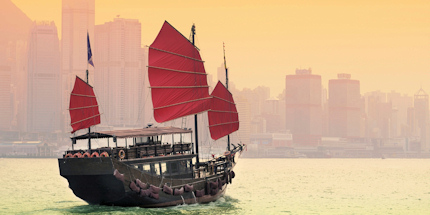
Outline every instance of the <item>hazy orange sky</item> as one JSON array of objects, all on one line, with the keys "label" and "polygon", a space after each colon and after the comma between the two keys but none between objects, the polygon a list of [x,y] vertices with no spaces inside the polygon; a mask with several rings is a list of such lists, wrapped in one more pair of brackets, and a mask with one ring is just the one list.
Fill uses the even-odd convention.
[{"label": "hazy orange sky", "polygon": [[[196,23],[197,33],[197,44],[201,51],[207,72],[216,76],[216,69],[223,63],[222,42],[226,43],[227,64],[230,68],[230,79],[240,89],[244,87],[253,88],[260,85],[271,86],[271,96],[277,96],[285,87],[285,75],[294,73],[296,68],[312,68],[313,72],[322,76],[323,86],[327,87],[329,79],[336,78],[336,73],[350,73],[353,79],[361,80],[361,93],[379,89],[387,92],[392,90],[413,95],[421,87],[430,94],[430,1],[399,0],[321,1],[293,1],[283,0],[279,1],[269,0],[264,1],[254,0],[241,1],[221,0],[214,1],[202,0],[159,0],[155,1],[135,0],[96,0],[95,25],[110,21],[118,15],[123,18],[139,19],[142,25],[142,45],[150,45],[156,36],[164,20],[168,21],[188,38],[192,23]],[[61,35],[61,0],[12,0],[31,20],[54,20]]]}]

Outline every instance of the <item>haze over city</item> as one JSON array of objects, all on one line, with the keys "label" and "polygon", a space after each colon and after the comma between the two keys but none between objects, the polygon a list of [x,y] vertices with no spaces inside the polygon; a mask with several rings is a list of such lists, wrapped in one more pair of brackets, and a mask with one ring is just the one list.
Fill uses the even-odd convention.
[{"label": "haze over city", "polygon": [[[85,80],[85,70],[89,68],[89,82],[94,88],[102,115],[101,125],[95,129],[108,129],[114,127],[141,127],[154,122],[147,75],[148,49],[165,19],[187,38],[194,23],[196,27],[196,44],[204,61],[211,91],[218,80],[225,82],[223,47],[224,43],[230,84],[238,109],[241,125],[233,140],[251,145],[249,154],[258,157],[271,155],[251,154],[263,146],[279,152],[278,146],[291,153],[291,148],[313,148],[305,156],[330,157],[335,153],[341,157],[371,157],[390,152],[405,158],[404,152],[430,151],[428,94],[430,62],[430,19],[426,13],[430,7],[430,3],[423,1],[362,1],[358,3],[346,3],[342,1],[312,1],[301,3],[280,1],[233,3],[226,1],[209,2],[189,1],[185,2],[169,1],[130,1],[124,2],[91,0],[87,1],[53,0],[32,1],[18,0],[3,0],[2,4],[1,43],[0,61],[3,75],[2,93],[3,105],[1,130],[11,132],[19,139],[47,139],[34,134],[47,133],[54,146],[65,145],[70,128],[69,99],[76,75]],[[91,42],[93,66],[87,64],[87,35]],[[356,148],[349,153],[347,148],[358,142],[365,153]],[[332,152],[337,148],[346,149],[341,152]],[[208,128],[198,129],[206,134]],[[172,121],[169,125],[179,126]]]},{"label": "haze over city", "polygon": [[[254,88],[261,85],[271,87],[271,97],[277,97],[285,87],[285,74],[293,74],[296,68],[312,68],[314,74],[322,75],[322,83],[326,88],[329,79],[334,79],[338,73],[350,73],[354,79],[361,80],[361,93],[378,90],[388,92],[392,90],[412,95],[418,91],[421,85],[427,91],[426,86],[430,86],[430,39],[430,19],[428,15],[430,3],[424,0],[416,0],[372,1],[368,0],[348,2],[335,0],[323,1],[248,1],[244,2],[218,1],[129,1],[121,2],[109,0],[96,0],[95,5],[95,24],[99,25],[113,20],[118,15],[122,18],[139,20],[142,25],[142,46],[151,44],[164,20],[168,21],[187,37],[192,24],[196,23],[197,33],[197,45],[201,50],[207,72],[216,75],[216,70],[222,63],[222,42],[226,44],[227,64],[231,69],[230,79],[239,88]],[[12,0],[31,20],[43,20],[54,21],[58,29],[61,29],[61,1],[53,0],[32,1],[28,0]],[[58,31],[60,39],[62,31]]]}]

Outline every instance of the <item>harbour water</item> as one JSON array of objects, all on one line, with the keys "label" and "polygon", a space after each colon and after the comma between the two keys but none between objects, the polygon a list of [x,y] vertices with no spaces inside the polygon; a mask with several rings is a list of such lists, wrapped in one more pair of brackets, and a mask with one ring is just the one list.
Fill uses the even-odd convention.
[{"label": "harbour water", "polygon": [[430,161],[426,159],[240,159],[235,169],[236,175],[225,196],[217,201],[209,204],[180,205],[174,207],[158,209],[131,208],[100,206],[89,205],[75,196],[69,188],[66,180],[60,176],[56,159],[12,159],[0,158],[0,214],[98,214],[102,213],[109,214],[430,214]]}]

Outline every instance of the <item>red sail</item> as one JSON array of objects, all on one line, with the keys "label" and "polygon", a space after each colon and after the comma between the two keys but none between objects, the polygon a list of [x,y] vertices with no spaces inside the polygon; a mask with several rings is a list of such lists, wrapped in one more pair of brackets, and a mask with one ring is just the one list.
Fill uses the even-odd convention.
[{"label": "red sail", "polygon": [[100,124],[100,115],[96,98],[92,87],[78,77],[76,77],[75,84],[72,92],[70,98],[70,102],[69,109],[71,120],[71,125],[73,129],[72,134],[78,130],[88,128],[93,125]]},{"label": "red sail", "polygon": [[212,139],[216,140],[229,134],[239,129],[239,125],[238,114],[232,95],[221,82],[218,82],[215,88],[212,93],[211,106],[210,110],[208,111],[209,127]]},{"label": "red sail", "polygon": [[209,110],[210,100],[206,75],[203,62],[200,56],[198,49],[187,39],[167,22],[165,22],[156,39],[149,48],[149,65],[148,74],[151,87],[152,99],[154,110],[154,118],[159,123]]}]

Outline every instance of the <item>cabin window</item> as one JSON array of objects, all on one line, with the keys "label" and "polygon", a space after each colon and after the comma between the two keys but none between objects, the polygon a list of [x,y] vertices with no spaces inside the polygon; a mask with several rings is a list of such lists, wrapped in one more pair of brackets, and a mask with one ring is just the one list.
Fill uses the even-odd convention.
[{"label": "cabin window", "polygon": [[168,173],[167,172],[166,163],[162,162],[164,163],[159,163],[160,165],[160,172],[162,172],[164,174]]},{"label": "cabin window", "polygon": [[185,160],[181,160],[183,161],[178,162],[179,170],[181,172],[186,172],[186,165],[187,161]]},{"label": "cabin window", "polygon": [[150,163],[152,164],[149,164],[149,173],[152,174],[157,174],[158,172],[158,167],[157,169],[158,165],[153,164],[155,163]]},{"label": "cabin window", "polygon": [[178,171],[178,163],[176,162],[171,162],[170,164],[171,170],[170,168],[171,172],[172,173],[177,173]]}]

